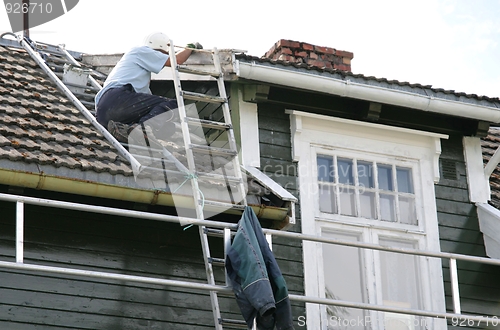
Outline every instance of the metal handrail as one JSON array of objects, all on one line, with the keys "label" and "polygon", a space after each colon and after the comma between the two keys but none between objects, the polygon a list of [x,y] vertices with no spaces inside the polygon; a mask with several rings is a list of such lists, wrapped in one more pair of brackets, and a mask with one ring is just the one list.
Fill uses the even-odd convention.
[{"label": "metal handrail", "polygon": [[[214,291],[227,294],[233,292],[229,286],[213,285],[195,282],[155,278],[67,268],[29,264],[25,264],[23,260],[24,248],[24,204],[43,206],[112,215],[176,223],[197,225],[225,229],[236,230],[238,225],[221,221],[205,220],[138,211],[68,202],[0,193],[0,201],[16,202],[16,262],[0,261],[0,268],[8,268],[21,270],[36,271],[83,276],[106,279],[127,281],[195,289],[203,291]],[[293,294],[289,294],[290,300],[301,302],[361,309],[447,319],[469,320],[478,324],[490,324],[497,320],[500,324],[500,316],[481,316],[460,314],[458,283],[456,264],[456,260],[482,263],[500,266],[500,260],[465,255],[453,253],[426,251],[411,249],[387,247],[374,244],[339,240],[312,235],[268,229],[263,229],[264,234],[268,235],[321,243],[331,244],[429,257],[450,259],[450,271],[452,275],[452,288],[456,286],[457,290],[453,289],[454,313],[436,312],[414,309],[410,309],[324,298]]]}]

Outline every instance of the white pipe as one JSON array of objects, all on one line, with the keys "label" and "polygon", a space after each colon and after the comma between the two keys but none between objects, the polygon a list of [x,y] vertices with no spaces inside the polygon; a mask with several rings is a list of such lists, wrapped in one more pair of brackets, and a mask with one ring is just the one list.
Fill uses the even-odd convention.
[{"label": "white pipe", "polygon": [[450,265],[449,263],[450,271],[450,278],[451,282],[452,292],[453,305],[454,313],[459,314],[461,314],[461,309],[459,291],[458,281],[458,277],[457,264],[456,259],[452,258],[450,258]]},{"label": "white pipe", "polygon": [[[194,218],[189,218],[163,214],[138,211],[93,205],[38,198],[0,193],[0,200],[12,202],[21,202],[26,204],[88,212],[145,219],[168,222],[197,225],[218,228],[230,228],[236,230],[238,225],[222,221],[202,220]],[[421,256],[440,258],[453,259],[500,266],[500,260],[483,257],[472,256],[446,252],[431,251],[385,246],[371,243],[352,241],[345,241],[313,235],[262,228],[264,235],[272,235],[285,238],[302,240],[368,249]]]},{"label": "white pipe", "polygon": [[236,66],[238,68],[237,75],[242,78],[309,90],[374,102],[382,103],[405,107],[443,114],[468,118],[496,123],[500,123],[500,108],[490,107],[437,98],[399,90],[395,90],[382,87],[358,83],[348,80],[344,80],[301,72],[287,70],[282,68],[257,64],[255,62],[249,63],[239,61]]},{"label": "white pipe", "polygon": [[88,277],[113,280],[160,285],[201,290],[210,290],[228,294],[232,292],[230,288],[222,286],[193,282],[177,280],[165,279],[131,275],[86,270],[58,267],[29,264],[22,264],[4,261],[0,261],[0,268],[4,268],[28,271],[39,271],[67,275],[71,275]]},{"label": "white pipe", "polygon": [[23,263],[24,257],[24,202],[18,200],[16,203],[16,263]]}]

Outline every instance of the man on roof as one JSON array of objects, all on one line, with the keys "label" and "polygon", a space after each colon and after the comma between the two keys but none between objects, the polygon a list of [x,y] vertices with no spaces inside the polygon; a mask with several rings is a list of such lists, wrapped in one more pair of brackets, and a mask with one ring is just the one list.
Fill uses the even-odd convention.
[{"label": "man on roof", "polygon": [[[169,51],[169,38],[161,32],[155,32],[146,37],[143,46],[135,47],[126,52],[110,73],[105,82],[103,87],[95,98],[97,121],[107,129],[120,142],[127,143],[130,132],[139,125],[156,116],[163,114],[162,117],[166,122],[174,120],[177,101],[152,94],[149,87],[152,72],[158,73],[166,66],[171,66]],[[192,53],[192,49],[203,49],[199,42],[186,45],[188,46],[175,54],[177,63],[182,65]],[[152,131],[163,137],[170,135],[165,126],[161,123],[163,127],[162,131]]]}]

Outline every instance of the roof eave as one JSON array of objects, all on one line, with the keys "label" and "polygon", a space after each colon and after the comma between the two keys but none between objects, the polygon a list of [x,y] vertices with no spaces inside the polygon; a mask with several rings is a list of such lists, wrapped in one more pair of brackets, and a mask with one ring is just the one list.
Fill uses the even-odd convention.
[{"label": "roof eave", "polygon": [[[66,176],[48,175],[42,171],[37,173],[2,167],[0,170],[0,184],[40,190],[44,190],[64,193],[84,195],[99,198],[106,198],[139,203],[150,205],[158,205],[172,207],[183,207],[190,208],[193,204],[193,200],[192,196],[188,196],[176,195],[174,200],[174,196],[170,193],[163,190],[155,189],[145,189],[115,185],[74,178],[70,178]],[[293,210],[292,203],[285,203],[285,207],[278,207],[262,205],[250,205],[254,210],[260,219],[271,220],[273,229],[283,229],[294,223],[294,217],[291,212]],[[222,213],[235,215],[242,214],[240,210],[227,210]],[[208,205],[207,210],[209,212],[215,210],[210,210]]]},{"label": "roof eave", "polygon": [[352,81],[349,77],[342,79],[309,73],[305,71],[291,70],[279,66],[264,65],[253,61],[249,62],[238,60],[236,73],[238,77],[251,80],[325,93],[345,97],[415,109],[442,114],[480,120],[492,123],[500,123],[500,108],[494,103],[490,103],[498,107],[463,102],[414,93],[408,91],[385,88],[374,84],[364,84]]}]

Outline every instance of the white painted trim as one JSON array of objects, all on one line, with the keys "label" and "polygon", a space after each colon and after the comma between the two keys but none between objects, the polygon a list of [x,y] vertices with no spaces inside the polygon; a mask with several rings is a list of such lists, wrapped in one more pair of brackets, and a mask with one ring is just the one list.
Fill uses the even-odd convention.
[{"label": "white painted trim", "polygon": [[295,110],[285,110],[285,113],[299,117],[305,117],[322,120],[323,121],[328,121],[358,126],[363,127],[381,129],[388,131],[401,132],[407,134],[413,134],[423,136],[433,137],[445,139],[448,139],[448,135],[441,134],[411,129],[392,126],[380,124],[365,122],[358,121],[347,119],[317,114],[304,112]]},{"label": "white painted trim", "polygon": [[300,162],[300,152],[301,148],[299,146],[301,142],[302,124],[302,116],[286,110],[285,113],[290,114],[291,129],[292,151],[292,157],[293,161]]},{"label": "white painted trim", "polygon": [[[305,141],[316,145],[328,147],[332,144],[332,141],[336,141],[336,147],[348,150],[359,150],[365,152],[369,150],[378,150],[381,143],[388,144],[384,154],[392,157],[414,159],[426,158],[432,161],[432,167],[429,169],[433,175],[434,184],[440,181],[439,158],[441,152],[441,146],[440,139],[448,139],[447,135],[402,128],[338,118],[322,115],[313,114],[292,110],[286,110],[285,113],[290,114],[291,126],[292,154],[293,160],[299,162],[301,159]],[[351,137],[346,139],[346,135]]]},{"label": "white painted trim", "polygon": [[[417,204],[420,224],[415,233],[403,232],[397,228],[393,231],[385,224],[379,228],[363,225],[362,221],[351,228],[366,227],[364,237],[374,231],[390,233],[396,236],[415,237],[421,242],[420,249],[440,251],[434,183],[439,180],[439,157],[441,150],[440,139],[449,137],[445,135],[337,118],[297,111],[287,110],[291,120],[291,128],[293,159],[298,162],[302,228],[302,232],[306,234],[320,235],[322,227],[339,228],[346,226],[352,226],[356,219],[350,222],[340,219],[323,219],[317,211],[318,207],[317,191],[313,187],[317,185],[316,154],[322,150],[327,154],[340,154],[344,156],[352,154],[354,158],[366,155],[367,160],[395,162],[414,168],[415,195],[418,200]],[[445,307],[441,260],[431,260],[427,259],[422,264],[422,284],[425,288],[424,307],[430,310],[445,311]],[[318,296],[324,295],[318,284],[324,283],[321,273],[322,267],[321,252],[322,248],[320,244],[304,242],[303,249],[304,259],[305,295]],[[321,317],[325,315],[318,305],[306,304],[308,329],[322,329]],[[439,329],[444,325],[443,320],[432,321],[431,329]],[[370,287],[371,296],[377,296],[376,288]],[[366,252],[366,258],[373,261],[372,252]],[[376,281],[375,277],[367,281]]]},{"label": "white painted trim", "polygon": [[471,202],[478,203],[485,203],[490,200],[490,190],[489,179],[485,174],[483,166],[483,158],[480,138],[476,137],[463,137],[464,157],[466,165],[467,179],[469,191],[469,198]]},{"label": "white painted trim", "polygon": [[261,168],[260,157],[259,128],[258,121],[258,109],[257,104],[243,101],[243,93],[241,88],[237,88],[238,98],[238,103],[237,107],[239,116],[239,120],[234,122],[235,125],[240,125],[234,130],[239,132],[240,136],[241,150],[240,149],[241,163],[247,167],[251,166]]}]

